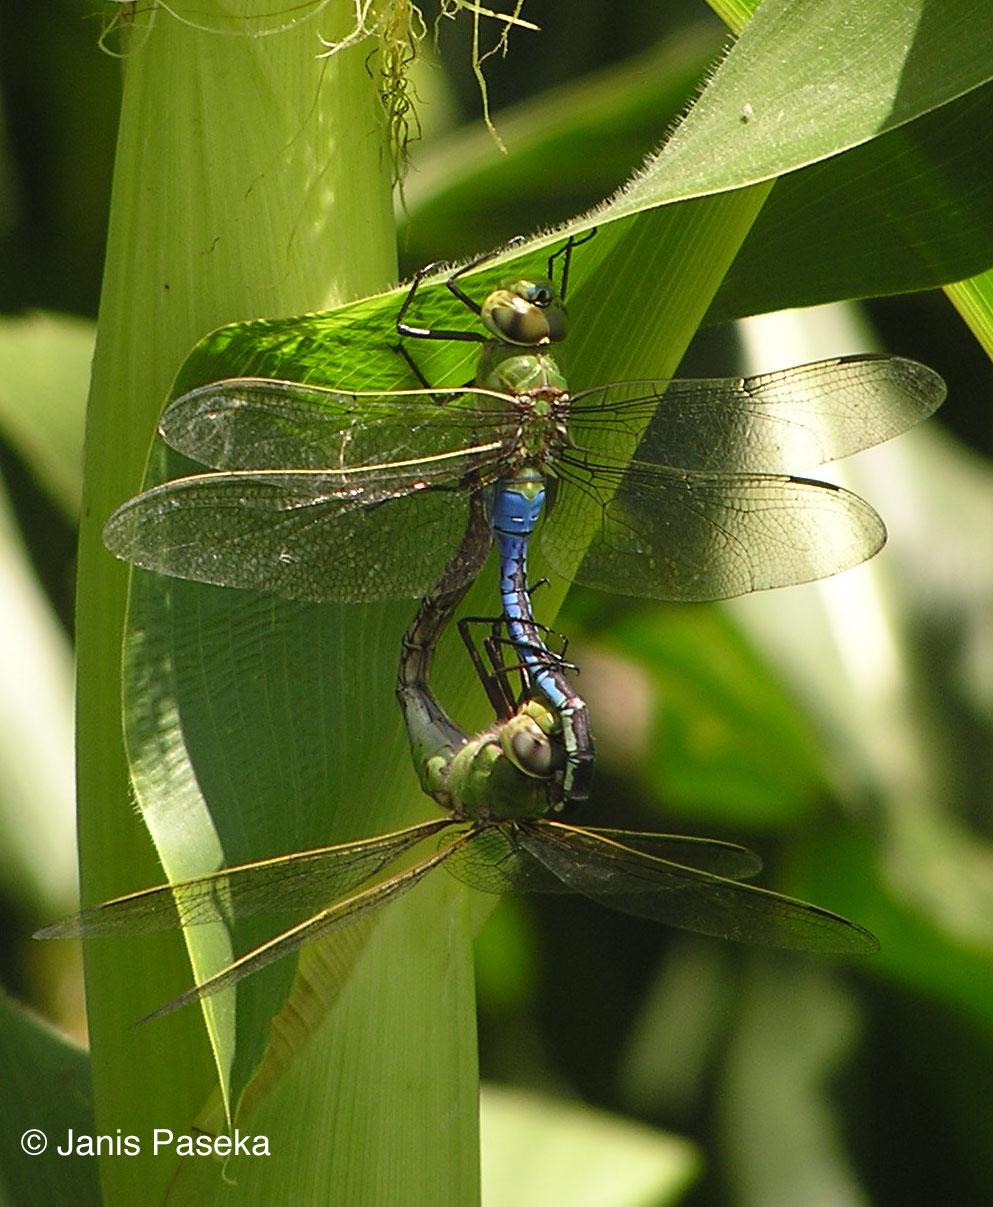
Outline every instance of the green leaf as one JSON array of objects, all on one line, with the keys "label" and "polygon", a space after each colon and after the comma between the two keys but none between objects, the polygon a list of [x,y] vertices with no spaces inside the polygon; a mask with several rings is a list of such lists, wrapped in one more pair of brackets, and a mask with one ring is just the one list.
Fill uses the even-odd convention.
[{"label": "green leaf", "polygon": [[[686,194],[737,187],[761,175],[752,161],[761,154],[768,172],[782,176],[716,296],[706,318],[711,323],[783,307],[929,288],[975,274],[993,262],[993,229],[987,220],[993,185],[984,167],[991,128],[989,66],[964,43],[973,38],[982,46],[993,37],[987,12],[980,6],[956,7],[956,35],[950,44],[938,20],[922,19],[911,42],[900,22],[913,21],[910,7],[862,6],[857,20],[845,21],[834,6],[765,4],[762,22],[750,25],[671,140],[648,164],[656,204]],[[563,217],[560,194],[585,202],[571,182],[589,180],[587,164],[610,165],[617,145],[646,134],[645,104],[656,106],[655,129],[673,120],[686,93],[685,76],[699,54],[695,39],[685,40],[513,110],[500,120],[511,153],[493,164],[481,161],[487,133],[457,134],[426,155],[410,191],[412,247],[424,258],[467,248],[465,231],[491,230],[493,239],[525,229],[532,213],[547,224]],[[871,70],[874,80],[891,79],[892,103],[867,88],[853,100],[849,90]],[[876,30],[880,41],[857,50],[846,41]],[[825,98],[829,121],[807,108],[811,98]],[[905,71],[898,65],[901,53],[914,65]]]},{"label": "green leaf", "polygon": [[486,1207],[639,1207],[644,1204],[663,1205],[677,1203],[698,1174],[699,1158],[689,1142],[587,1107],[517,1090],[485,1086],[481,1096],[483,1163],[483,1200]]},{"label": "green leaf", "polygon": [[[12,1205],[36,1202],[55,1204],[75,1203],[83,1207],[102,1203],[94,1155],[62,1155],[56,1150],[72,1144],[71,1137],[93,1137],[95,1133],[88,1055],[0,994],[0,1202]],[[44,1143],[43,1151],[33,1146]]]},{"label": "green leaf", "polygon": [[[763,181],[854,147],[950,102],[993,78],[993,19],[981,0],[961,4],[953,0],[914,0],[898,5],[883,3],[855,5],[848,0],[767,0],[759,8],[689,114],[645,175],[647,184],[665,171],[664,197],[674,199]],[[719,152],[726,147],[734,151],[728,159]]]},{"label": "green leaf", "polygon": [[86,386],[93,349],[93,328],[90,322],[68,316],[36,313],[23,318],[0,320],[0,429],[5,439],[30,468],[40,487],[56,502],[67,519],[74,520],[78,514],[82,487],[81,457]]},{"label": "green leaf", "polygon": [[993,90],[987,85],[844,154],[792,173],[779,181],[715,297],[706,319],[709,324],[790,307],[933,288],[984,270],[993,259],[993,227],[987,218],[993,207],[993,180],[983,168],[993,150]]},{"label": "green leaf", "polygon": [[69,907],[76,888],[72,746],[73,681],[72,653],[69,642],[35,576],[5,490],[0,479],[0,663],[5,669],[0,681],[0,866],[6,891],[27,908],[34,919]]},{"label": "green leaf", "polygon": [[[268,38],[210,36],[158,12],[130,47],[88,437],[87,496],[80,555],[79,741],[83,896],[87,903],[162,880],[162,872],[128,794],[118,712],[125,573],[100,546],[100,527],[114,507],[138,489],[151,433],[177,367],[195,338],[221,321],[262,313],[291,313],[381,286],[393,276],[387,165],[376,130],[376,106],[361,47],[327,62],[318,61],[309,23]],[[130,607],[155,619],[129,636],[155,658],[127,688],[131,707],[147,676],[159,715],[131,714],[150,742],[135,775],[147,822],[165,867],[208,869],[225,857],[196,785],[199,775],[227,806],[232,848],[264,854],[297,848],[319,830],[323,839],[383,828],[419,798],[391,700],[396,638],[408,609],[396,610],[388,627],[366,610],[305,612],[207,589],[180,591],[175,584],[135,574]],[[472,1201],[478,1177],[472,988],[467,971],[469,921],[427,892],[412,911],[404,901],[383,921],[381,942],[370,942],[337,1007],[256,1107],[252,1125],[267,1128],[273,1158],[238,1170],[240,1198],[271,1203],[275,1194],[305,1202],[332,1186],[340,1202],[375,1202],[386,1168],[404,1176],[413,1201]],[[209,1048],[200,1011],[190,1010],[130,1032],[128,1025],[190,983],[190,964],[180,935],[87,944],[89,1011],[100,1129],[122,1126],[148,1139],[156,1127],[187,1134],[234,1070],[234,1097],[258,1064],[286,984],[249,989],[235,1023],[230,1000],[218,1000]],[[102,1174],[107,1203],[160,1202],[176,1173],[174,1156],[146,1145],[128,1164],[108,1160]],[[227,1192],[222,1165],[202,1161],[197,1173],[210,1187],[196,1201]],[[194,714],[200,728],[182,729],[184,707]],[[394,1090],[398,1080],[410,1089],[403,1110]],[[284,677],[294,664],[307,668],[301,682]],[[397,1021],[420,1027],[416,1046]],[[445,954],[419,962],[427,945]]]},{"label": "green leaf", "polygon": [[962,281],[948,287],[947,292],[950,299],[962,315],[981,344],[988,354],[993,358],[993,272],[986,272],[966,281]]},{"label": "green leaf", "polygon": [[493,245],[520,233],[561,223],[609,196],[656,146],[661,132],[676,121],[722,44],[721,32],[700,21],[633,59],[601,70],[501,111],[497,122],[508,153],[494,157],[492,136],[481,121],[412,148],[412,170],[404,190],[408,219],[401,235],[402,262],[414,270],[430,260],[468,255],[479,248],[481,230]]},{"label": "green leaf", "polygon": [[[687,306],[664,305],[688,278],[714,272],[714,320],[769,306],[931,285],[990,263],[989,225],[968,221],[941,245],[931,237],[939,221],[945,227],[950,198],[984,214],[989,186],[973,153],[977,133],[987,131],[989,62],[974,50],[993,39],[993,23],[979,6],[958,13],[953,36],[935,20],[916,22],[916,6],[881,5],[869,15],[861,7],[844,20],[845,2],[767,0],[671,137],[638,175],[595,212],[504,254],[467,279],[480,296],[501,276],[529,269],[567,233],[579,233],[597,222],[601,233],[575,260],[570,302],[585,331],[577,384],[663,372],[683,344]],[[252,372],[345,384],[355,387],[392,384],[386,349],[400,294],[362,302],[346,312],[216,332],[186,365],[178,389],[219,375]],[[424,373],[439,385],[464,379],[473,351],[436,347],[425,358]],[[744,238],[763,200],[757,192],[749,199],[742,186],[797,171],[767,222],[760,218],[747,242]],[[423,322],[459,321],[459,306],[424,290]],[[744,260],[722,288],[722,259],[743,244]],[[622,306],[640,320],[619,325],[610,310]],[[887,224],[898,228],[890,239],[878,239]],[[942,164],[934,173],[927,171],[936,153]],[[791,257],[805,248],[798,272]],[[680,260],[692,246],[693,264]],[[863,147],[852,159],[841,152]],[[731,191],[723,200],[706,195]],[[591,352],[610,347],[610,357]],[[850,234],[864,225],[862,239]]]}]

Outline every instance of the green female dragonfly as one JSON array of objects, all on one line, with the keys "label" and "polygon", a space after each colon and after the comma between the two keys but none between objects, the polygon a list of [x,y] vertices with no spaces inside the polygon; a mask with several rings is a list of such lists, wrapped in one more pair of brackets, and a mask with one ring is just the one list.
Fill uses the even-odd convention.
[{"label": "green female dragonfly", "polygon": [[[444,817],[375,837],[236,866],[180,883],[157,886],[96,905],[38,932],[38,937],[55,938],[135,934],[266,913],[315,911],[147,1016],[145,1021],[216,993],[299,948],[390,904],[442,864],[462,881],[486,892],[574,892],[620,911],[709,935],[784,948],[843,954],[870,954],[879,947],[871,933],[819,907],[740,882],[760,870],[761,860],[743,847],[706,839],[577,826],[552,819],[562,797],[558,781],[566,756],[559,718],[529,692],[528,667],[521,666],[523,690],[519,704],[512,700],[499,640],[488,645],[495,666],[489,687],[499,683],[499,716],[489,729],[469,740],[432,696],[426,677],[437,638],[464,593],[460,555],[473,556],[486,514],[476,505],[460,546],[435,592],[425,598],[404,642],[397,688],[422,786],[447,813]],[[431,839],[436,844],[412,864],[365,887],[361,886]]]}]

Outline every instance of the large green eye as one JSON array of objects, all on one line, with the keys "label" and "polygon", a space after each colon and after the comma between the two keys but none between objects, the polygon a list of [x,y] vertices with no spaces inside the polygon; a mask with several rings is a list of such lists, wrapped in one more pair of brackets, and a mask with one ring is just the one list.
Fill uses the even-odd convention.
[{"label": "large green eye", "polygon": [[529,699],[503,727],[500,736],[500,744],[504,754],[512,764],[525,774],[537,778],[548,778],[564,764],[563,749],[560,737],[552,735],[557,733],[557,722],[555,717],[545,706],[535,699]]},{"label": "large green eye", "polygon": [[501,746],[508,759],[523,773],[532,777],[543,778],[549,777],[554,769],[555,755],[550,738],[531,717],[518,715],[508,721],[501,735]]},{"label": "large green eye", "polygon": [[485,299],[481,312],[482,322],[490,332],[503,342],[526,347],[535,347],[559,342],[565,338],[567,327],[566,310],[550,282],[542,281],[521,280],[503,284]]}]

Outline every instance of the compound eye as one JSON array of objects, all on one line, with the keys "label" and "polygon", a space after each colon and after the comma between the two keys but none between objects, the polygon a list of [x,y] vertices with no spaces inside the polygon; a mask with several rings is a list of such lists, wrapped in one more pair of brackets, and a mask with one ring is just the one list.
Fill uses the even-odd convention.
[{"label": "compound eye", "polygon": [[548,778],[559,768],[560,760],[557,748],[547,733],[530,715],[519,713],[504,725],[500,738],[500,743],[506,757],[519,771],[533,778]]},{"label": "compound eye", "polygon": [[553,759],[552,745],[547,735],[542,732],[536,724],[522,729],[514,734],[511,745],[512,749],[512,760],[522,771],[531,776],[544,778],[551,774]]},{"label": "compound eye", "polygon": [[523,347],[540,347],[559,342],[565,337],[567,326],[565,309],[550,283],[545,281],[520,280],[502,286],[487,297],[481,309],[481,318],[484,326],[501,341]]}]

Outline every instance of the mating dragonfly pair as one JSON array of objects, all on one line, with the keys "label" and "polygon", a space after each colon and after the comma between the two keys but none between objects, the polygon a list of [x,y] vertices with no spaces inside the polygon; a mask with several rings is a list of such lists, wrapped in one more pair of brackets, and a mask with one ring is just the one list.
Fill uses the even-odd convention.
[{"label": "mating dragonfly pair", "polygon": [[[103,534],[110,551],[136,565],[182,578],[271,591],[290,599],[360,601],[422,595],[422,605],[404,640],[397,689],[421,783],[450,816],[378,838],[280,857],[116,899],[41,932],[46,935],[119,933],[208,920],[220,895],[234,916],[286,906],[326,907],[169,1004],[167,1010],[218,990],[310,940],[395,899],[440,863],[481,888],[582,892],[618,909],[707,933],[778,946],[840,952],[874,951],[873,936],[834,914],[739,882],[759,868],[750,851],[710,841],[580,828],[548,818],[564,803],[587,796],[594,758],[585,706],[532,614],[525,557],[551,482],[555,505],[541,523],[541,547],[551,567],[580,583],[657,599],[709,600],[825,577],[871,557],[886,539],[881,520],[867,503],[839,487],[791,475],[791,470],[845,456],[904,431],[939,406],[945,391],[939,375],[912,360],[876,355],[845,357],[746,379],[622,382],[570,394],[552,351],[566,334],[565,296],[573,239],[548,263],[548,279],[515,279],[476,303],[462,287],[461,277],[493,257],[482,257],[447,278],[450,292],[480,319],[483,330],[427,330],[406,321],[428,269],[417,275],[396,317],[401,338],[477,341],[482,345],[475,383],[464,388],[350,393],[316,385],[242,377],[200,387],[169,404],[159,428],[169,445],[216,471],[168,481],[130,500],[111,517]],[[434,699],[428,682],[434,646],[497,541],[503,616],[487,645],[493,666],[486,678],[498,717],[492,729],[470,740]],[[448,830],[443,846],[407,869],[353,893],[412,846]],[[521,670],[522,690],[512,697],[504,654]],[[561,286],[551,284],[561,255]]]}]

